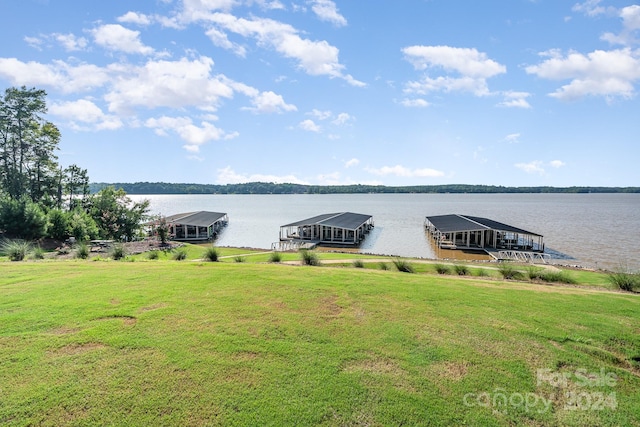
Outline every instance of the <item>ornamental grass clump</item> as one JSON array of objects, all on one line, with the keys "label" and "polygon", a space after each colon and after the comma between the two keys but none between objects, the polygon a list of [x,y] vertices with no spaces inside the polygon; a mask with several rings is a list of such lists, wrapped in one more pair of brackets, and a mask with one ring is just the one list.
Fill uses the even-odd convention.
[{"label": "ornamental grass clump", "polygon": [[87,244],[85,243],[80,243],[76,246],[75,251],[75,257],[79,259],[86,259],[88,258],[90,254],[90,250]]},{"label": "ornamental grass clump", "polygon": [[479,277],[485,277],[489,276],[489,274],[486,269],[482,268],[479,268],[475,270],[475,275]]},{"label": "ornamental grass clump", "polygon": [[358,259],[357,259],[353,261],[353,266],[356,268],[364,268],[364,262],[362,260]]},{"label": "ornamental grass clump", "polygon": [[274,263],[280,263],[282,260],[282,254],[279,252],[274,252],[270,254],[269,258],[269,262]]},{"label": "ornamental grass clump", "polygon": [[316,253],[308,250],[302,250],[301,252],[300,250],[302,264],[304,265],[313,266],[318,266],[320,265],[320,261]]},{"label": "ornamental grass clump", "polygon": [[178,261],[185,260],[187,257],[187,253],[186,249],[182,248],[178,248],[173,254],[172,259]]},{"label": "ornamental grass clump", "polygon": [[464,276],[471,274],[469,268],[465,265],[455,264],[453,268],[457,275]]},{"label": "ornamental grass clump", "polygon": [[379,268],[382,270],[386,271],[389,270],[389,266],[388,264],[384,262],[380,262],[379,264]]},{"label": "ornamental grass clump", "polygon": [[206,261],[213,262],[217,262],[219,259],[219,254],[218,250],[214,247],[209,247],[205,252],[203,256],[203,257]]},{"label": "ornamental grass clump", "polygon": [[616,271],[609,273],[607,277],[608,281],[615,287],[619,289],[624,291],[633,292],[640,289],[640,274],[636,273],[635,274],[620,268]]},{"label": "ornamental grass clump", "polygon": [[527,278],[532,281],[541,280],[542,280],[543,273],[543,269],[541,268],[531,266],[527,268],[526,273]]},{"label": "ornamental grass clump", "polygon": [[17,239],[11,240],[5,239],[0,244],[0,252],[6,256],[12,261],[22,261],[26,258],[33,248],[30,242],[21,239]]},{"label": "ornamental grass clump", "polygon": [[393,261],[393,262],[396,268],[399,272],[411,273],[415,273],[415,270],[412,264],[406,260],[398,259],[397,259]]},{"label": "ornamental grass clump", "polygon": [[550,270],[542,268],[536,267],[528,267],[526,272],[526,276],[529,280],[534,281],[540,281],[554,283],[575,284],[576,280],[569,275],[566,271],[560,270]]},{"label": "ornamental grass clump", "polygon": [[509,280],[517,280],[522,278],[522,272],[518,271],[513,265],[503,262],[499,264],[498,270],[504,279]]},{"label": "ornamental grass clump", "polygon": [[246,258],[242,256],[237,256],[233,258],[236,263],[244,263],[246,260]]},{"label": "ornamental grass clump", "polygon": [[565,271],[561,270],[559,271],[547,271],[542,275],[542,280],[548,282],[568,284],[574,284],[578,282]]},{"label": "ornamental grass clump", "polygon": [[45,258],[45,250],[40,247],[41,246],[36,246],[33,250],[32,254],[32,258],[35,260],[41,260]]},{"label": "ornamental grass clump", "polygon": [[126,248],[120,243],[115,245],[114,245],[110,253],[112,259],[115,260],[121,260],[126,257]]},{"label": "ornamental grass clump", "polygon": [[450,267],[444,264],[441,264],[439,263],[434,265],[434,268],[437,273],[442,275],[449,274],[450,272]]},{"label": "ornamental grass clump", "polygon": [[159,251],[156,250],[152,250],[147,253],[147,259],[151,260],[155,260],[159,259]]}]

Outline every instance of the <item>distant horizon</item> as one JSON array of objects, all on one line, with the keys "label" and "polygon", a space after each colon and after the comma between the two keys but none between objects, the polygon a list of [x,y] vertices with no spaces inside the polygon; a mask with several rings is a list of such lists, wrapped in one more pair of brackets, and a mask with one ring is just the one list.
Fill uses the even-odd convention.
[{"label": "distant horizon", "polygon": [[105,187],[112,186],[123,189],[130,194],[210,194],[217,189],[222,194],[311,194],[340,193],[344,194],[369,193],[504,193],[631,193],[640,193],[640,187],[634,186],[615,187],[609,186],[569,186],[565,187],[547,186],[505,186],[462,184],[425,185],[395,186],[358,184],[346,185],[310,185],[290,183],[255,182],[231,184],[209,184],[156,182],[143,181],[130,183],[116,182],[94,182],[90,183],[91,192],[96,192]]},{"label": "distant horizon", "polygon": [[629,0],[519,1],[411,0],[366,4],[344,0],[179,0],[148,2],[67,2],[51,0],[0,1],[0,13],[10,18],[0,29],[3,45],[0,55],[0,88],[33,87],[46,91],[48,112],[42,117],[56,125],[62,133],[57,161],[64,167],[74,164],[86,170],[94,182],[184,182],[224,184],[272,182],[330,186],[354,185],[415,186],[467,182],[474,185],[502,182],[518,187],[625,186],[640,183],[637,119],[640,115],[640,6]]}]

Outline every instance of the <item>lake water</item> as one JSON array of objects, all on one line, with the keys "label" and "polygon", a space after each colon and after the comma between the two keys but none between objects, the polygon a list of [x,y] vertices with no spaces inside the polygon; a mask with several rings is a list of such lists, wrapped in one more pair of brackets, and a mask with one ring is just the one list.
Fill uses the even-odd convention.
[{"label": "lake water", "polygon": [[214,243],[219,246],[231,246],[269,249],[279,238],[279,226],[324,213],[349,211],[373,216],[375,227],[359,248],[360,252],[407,257],[436,258],[460,256],[458,250],[443,253],[433,246],[423,226],[425,216],[455,213],[489,218],[543,235],[547,251],[564,254],[566,258],[558,262],[566,264],[578,264],[586,267],[614,269],[623,266],[640,271],[640,194],[334,194],[330,195],[130,195],[133,200],[149,199],[152,214],[170,215],[177,213],[204,210],[228,213],[229,223]]}]

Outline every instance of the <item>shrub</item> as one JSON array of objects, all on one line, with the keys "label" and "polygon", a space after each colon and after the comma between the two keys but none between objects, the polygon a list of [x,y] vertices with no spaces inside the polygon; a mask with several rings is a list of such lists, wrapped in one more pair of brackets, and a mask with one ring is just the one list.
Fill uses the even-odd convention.
[{"label": "shrub", "polygon": [[485,277],[489,276],[489,273],[484,268],[480,268],[475,270],[475,275],[479,277]]},{"label": "shrub", "polygon": [[541,279],[547,282],[551,282],[569,284],[575,284],[576,280],[572,277],[565,271],[546,271],[543,275]]},{"label": "shrub", "polygon": [[70,222],[70,218],[68,214],[59,209],[53,209],[49,211],[48,216],[49,225],[48,230],[48,235],[54,239],[61,240],[65,240],[69,235]]},{"label": "shrub", "polygon": [[166,220],[165,216],[159,216],[156,221],[154,227],[154,231],[163,246],[166,245],[169,237],[169,225]]},{"label": "shrub", "polygon": [[546,270],[542,268],[536,267],[528,267],[526,274],[527,278],[532,281],[539,281],[559,283],[572,284],[576,283],[575,279],[568,275],[567,271],[557,270]]},{"label": "shrub", "polygon": [[152,250],[147,253],[147,259],[152,260],[157,260],[159,257],[159,252],[156,250]]},{"label": "shrub", "polygon": [[543,269],[537,267],[529,266],[531,267],[527,267],[526,275],[528,279],[533,281],[538,280],[542,280],[543,273]]},{"label": "shrub", "polygon": [[84,243],[81,243],[77,245],[75,253],[76,258],[85,259],[89,258],[90,251],[89,247]]},{"label": "shrub", "polygon": [[69,228],[69,234],[74,237],[79,242],[95,239],[99,236],[99,231],[95,221],[90,215],[83,211],[78,209],[70,213]]},{"label": "shrub", "polygon": [[32,254],[32,258],[36,260],[40,260],[44,259],[45,255],[45,250],[40,247],[41,246],[36,246],[33,250]]},{"label": "shrub", "polygon": [[0,229],[4,230],[6,236],[17,237],[27,239],[38,239],[45,236],[48,223],[48,218],[39,205],[31,201],[28,197],[25,196],[17,200],[12,200],[0,199]]},{"label": "shrub", "polygon": [[450,267],[446,265],[438,263],[439,264],[435,264],[434,267],[437,273],[442,275],[451,273],[450,272]]},{"label": "shrub", "polygon": [[384,262],[380,262],[379,265],[380,269],[385,271],[389,270],[389,268],[388,264]]},{"label": "shrub", "polygon": [[415,269],[411,263],[405,260],[399,259],[397,259],[393,261],[393,262],[396,268],[399,272],[414,273],[415,273]]},{"label": "shrub", "polygon": [[187,253],[186,249],[182,248],[178,248],[180,249],[176,249],[172,257],[172,259],[178,261],[185,260],[187,257]]},{"label": "shrub", "polygon": [[219,259],[219,254],[218,250],[214,247],[209,247],[205,252],[203,256],[204,259],[211,262],[217,262]]},{"label": "shrub", "polygon": [[516,269],[513,265],[503,262],[499,264],[498,270],[504,279],[509,280],[516,280],[522,278],[522,273]]},{"label": "shrub", "polygon": [[470,272],[468,267],[465,265],[455,264],[453,268],[454,268],[455,273],[462,276],[467,275],[469,275]]},{"label": "shrub", "polygon": [[625,291],[632,292],[640,288],[640,274],[634,274],[622,269],[617,270],[608,274],[608,280],[612,285],[621,290]]},{"label": "shrub", "polygon": [[270,254],[269,261],[269,262],[276,263],[278,263],[282,261],[282,257],[281,253],[277,252],[273,252]]},{"label": "shrub", "polygon": [[301,252],[300,250],[301,256],[301,258],[303,265],[315,266],[319,266],[320,265],[320,261],[316,253],[306,250],[302,250]]},{"label": "shrub", "polygon": [[353,261],[353,266],[356,268],[364,268],[364,262],[362,260],[358,259],[357,259]]},{"label": "shrub", "polygon": [[32,247],[31,243],[21,239],[15,239],[13,240],[3,240],[0,244],[0,252],[6,256],[12,261],[23,261],[31,251]]},{"label": "shrub", "polygon": [[126,257],[126,250],[123,244],[115,244],[111,250],[111,255],[112,259],[116,260],[120,260]]},{"label": "shrub", "polygon": [[233,258],[236,263],[242,263],[246,261],[245,257],[241,256],[237,256]]}]

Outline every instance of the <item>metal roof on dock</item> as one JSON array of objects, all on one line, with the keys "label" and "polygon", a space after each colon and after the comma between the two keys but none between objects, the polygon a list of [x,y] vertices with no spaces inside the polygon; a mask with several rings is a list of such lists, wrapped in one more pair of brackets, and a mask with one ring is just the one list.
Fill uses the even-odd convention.
[{"label": "metal roof on dock", "polygon": [[164,217],[167,222],[177,223],[195,226],[207,227],[224,218],[227,214],[225,213],[204,211],[182,213]]},{"label": "metal roof on dock", "polygon": [[284,227],[291,227],[309,225],[319,225],[354,230],[361,226],[373,217],[369,215],[347,212],[342,212],[340,213],[333,213],[320,215],[292,223],[281,226]]},{"label": "metal roof on dock", "polygon": [[521,234],[526,234],[534,236],[542,236],[542,235],[489,219],[480,217],[455,214],[431,216],[426,217],[436,229],[443,233],[454,232],[474,231],[485,230],[497,230]]}]

